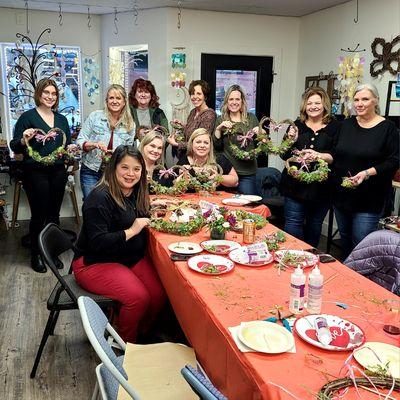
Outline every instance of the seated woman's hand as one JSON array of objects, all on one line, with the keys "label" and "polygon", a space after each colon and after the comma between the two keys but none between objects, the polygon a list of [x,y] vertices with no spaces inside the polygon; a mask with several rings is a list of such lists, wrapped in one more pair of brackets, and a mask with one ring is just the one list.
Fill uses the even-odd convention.
[{"label": "seated woman's hand", "polygon": [[125,231],[126,236],[126,240],[128,240],[134,236],[138,235],[143,229],[144,227],[148,226],[150,222],[150,218],[136,218],[134,222],[131,227],[126,230]]}]

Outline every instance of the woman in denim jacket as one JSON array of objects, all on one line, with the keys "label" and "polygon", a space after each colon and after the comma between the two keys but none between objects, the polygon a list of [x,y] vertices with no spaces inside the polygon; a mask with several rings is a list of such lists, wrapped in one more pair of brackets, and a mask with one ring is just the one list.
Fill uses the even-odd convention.
[{"label": "woman in denim jacket", "polygon": [[121,85],[113,84],[108,87],[104,110],[98,110],[91,113],[84,123],[77,139],[77,144],[81,147],[83,151],[80,175],[80,180],[84,200],[93,188],[98,182],[102,175],[102,163],[106,160],[105,155],[109,154],[120,145],[132,145],[134,142],[135,128],[135,124],[131,115],[127,101],[127,95],[125,90]]}]

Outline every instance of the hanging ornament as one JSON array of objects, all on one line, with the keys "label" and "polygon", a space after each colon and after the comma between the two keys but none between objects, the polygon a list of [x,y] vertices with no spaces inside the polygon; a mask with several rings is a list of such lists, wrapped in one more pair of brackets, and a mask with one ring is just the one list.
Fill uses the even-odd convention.
[{"label": "hanging ornament", "polygon": [[100,69],[98,59],[98,54],[91,56],[86,56],[83,60],[83,69],[84,87],[84,91],[88,97],[91,105],[95,104],[96,100],[100,93]]},{"label": "hanging ornament", "polygon": [[360,57],[359,53],[355,53],[354,55],[344,56],[339,57],[339,70],[337,78],[339,82],[339,89],[340,103],[344,105],[344,114],[347,118],[351,114],[352,108],[353,98],[357,85],[361,83],[363,79],[363,66],[365,61],[364,57]]}]

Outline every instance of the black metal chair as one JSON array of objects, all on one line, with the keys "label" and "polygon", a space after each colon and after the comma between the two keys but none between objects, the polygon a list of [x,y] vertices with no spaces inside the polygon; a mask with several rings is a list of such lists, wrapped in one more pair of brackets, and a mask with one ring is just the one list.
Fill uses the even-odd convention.
[{"label": "black metal chair", "polygon": [[78,303],[77,299],[81,296],[87,296],[93,299],[103,310],[112,307],[116,304],[112,299],[88,292],[79,286],[70,270],[68,274],[62,276],[56,265],[56,261],[61,254],[73,248],[73,244],[70,238],[60,227],[53,223],[49,223],[42,231],[39,236],[39,248],[44,261],[49,267],[58,280],[47,301],[47,308],[50,312],[48,319],[38,350],[30,376],[31,378],[35,377],[38,365],[45,345],[49,336],[53,335],[60,311],[65,310],[78,310]]}]

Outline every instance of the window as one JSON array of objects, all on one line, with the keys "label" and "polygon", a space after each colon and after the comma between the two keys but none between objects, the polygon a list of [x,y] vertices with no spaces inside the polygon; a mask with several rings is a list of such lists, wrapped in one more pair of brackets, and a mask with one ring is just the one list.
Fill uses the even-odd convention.
[{"label": "window", "polygon": [[133,45],[131,46],[126,46],[110,47],[109,52],[109,84],[119,84],[123,86],[128,94],[134,81],[139,78],[148,79],[148,45]]},{"label": "window", "polygon": [[[60,91],[59,112],[66,116],[72,129],[81,123],[82,103],[80,65],[80,47],[74,47],[60,46],[50,50],[44,46],[39,49],[39,57],[36,70],[37,80],[46,77],[51,77],[56,81]],[[27,57],[20,56],[15,50],[16,48],[14,44],[0,43],[2,53],[1,62],[1,66],[3,73],[3,87],[5,96],[3,96],[6,137],[8,141],[12,138],[14,125],[22,113],[34,107],[35,107],[32,85],[27,81],[29,66],[28,60],[31,61],[34,50],[29,46],[19,47],[24,49],[23,53]],[[17,64],[20,68],[14,68]]]}]

